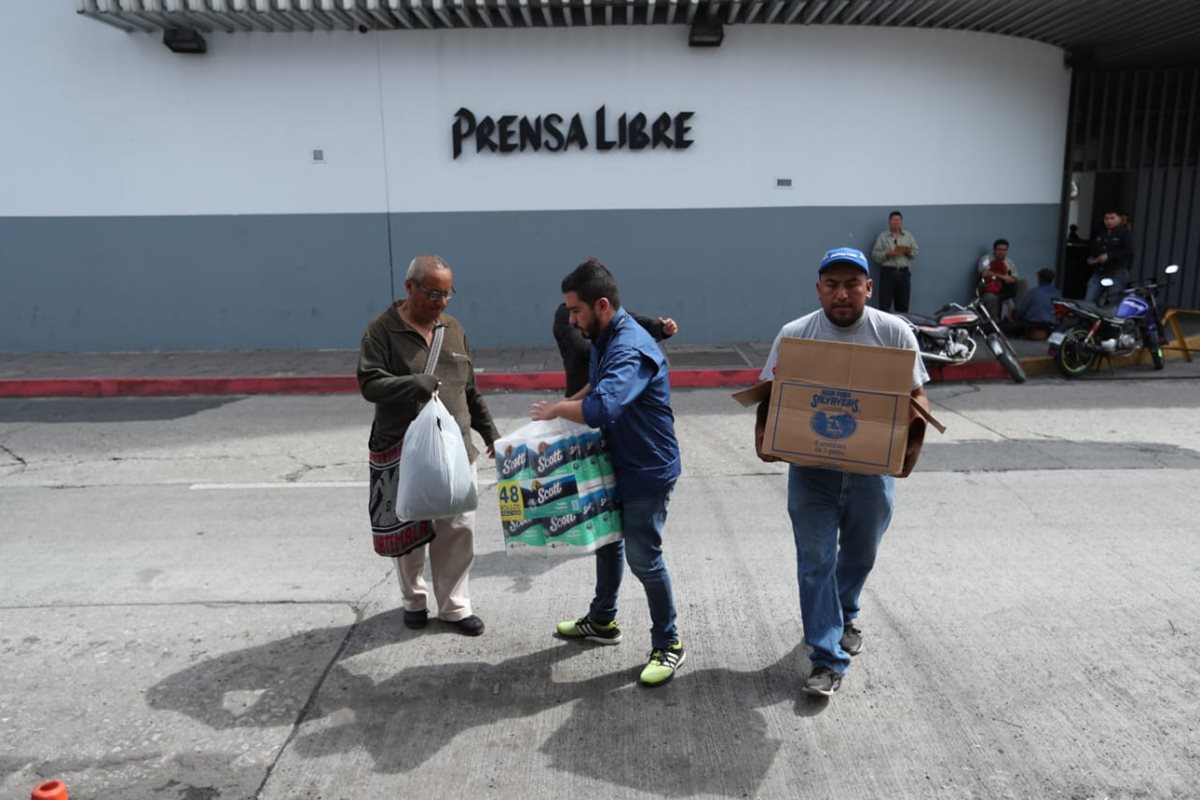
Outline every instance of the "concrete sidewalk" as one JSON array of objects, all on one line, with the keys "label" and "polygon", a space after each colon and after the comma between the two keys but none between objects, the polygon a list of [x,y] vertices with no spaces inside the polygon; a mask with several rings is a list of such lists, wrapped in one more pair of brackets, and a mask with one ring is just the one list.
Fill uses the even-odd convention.
[{"label": "concrete sidewalk", "polygon": [[[349,349],[318,350],[194,351],[164,352],[0,354],[0,397],[240,395],[247,394],[323,394],[356,393],[355,369],[358,351]],[[772,342],[665,343],[672,370],[672,385],[677,388],[704,388],[747,385],[756,381]],[[563,389],[564,380],[559,353],[556,347],[513,347],[509,348],[477,348],[472,352],[479,384],[484,391]],[[929,370],[934,381],[1010,380],[1008,375],[982,343],[970,364]],[[1054,372],[1045,341],[1010,340],[1029,376]],[[1185,326],[1191,349],[1200,352],[1200,319],[1189,318]]]}]

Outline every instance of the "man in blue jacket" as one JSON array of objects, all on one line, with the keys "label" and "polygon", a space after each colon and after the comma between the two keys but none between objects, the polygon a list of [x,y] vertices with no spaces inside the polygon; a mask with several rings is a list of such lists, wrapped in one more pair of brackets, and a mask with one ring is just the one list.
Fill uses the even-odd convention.
[{"label": "man in blue jacket", "polygon": [[666,358],[650,335],[621,307],[617,284],[607,267],[591,258],[564,278],[561,287],[572,325],[593,342],[589,366],[589,383],[582,399],[535,403],[530,414],[537,421],[560,417],[601,429],[607,438],[613,462],[618,499],[623,505],[623,539],[596,551],[596,592],[586,616],[557,624],[558,636],[615,645],[622,639],[616,619],[618,594],[625,560],[646,591],[652,623],[650,656],[639,678],[642,685],[655,686],[669,682],[686,657],[676,626],[676,610],[668,571],[662,557],[662,532],[672,489],[681,472],[681,459],[673,422]]}]

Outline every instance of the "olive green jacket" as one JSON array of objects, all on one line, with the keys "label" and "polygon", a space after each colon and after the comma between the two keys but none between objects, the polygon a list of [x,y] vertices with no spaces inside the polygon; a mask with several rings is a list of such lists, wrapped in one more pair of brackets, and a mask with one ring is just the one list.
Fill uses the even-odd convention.
[{"label": "olive green jacket", "polygon": [[[430,397],[432,380],[422,376],[430,349],[423,336],[404,321],[395,310],[405,301],[398,301],[371,322],[364,333],[357,370],[357,378],[363,398],[375,404],[375,414],[369,441],[370,450],[386,450],[402,440],[409,425]],[[472,463],[479,455],[469,432],[474,428],[489,445],[500,436],[477,386],[465,331],[459,321],[444,313],[436,326],[444,328],[443,344],[434,375],[441,384],[438,390],[439,398],[458,423]]]},{"label": "olive green jacket", "polygon": [[[890,229],[882,232],[877,236],[872,249],[872,260],[877,264],[884,267],[911,267],[912,263],[918,256],[919,248],[915,238],[908,230],[902,228],[900,233],[894,237]],[[889,258],[887,254],[896,244],[909,247],[908,255],[896,255]]]}]

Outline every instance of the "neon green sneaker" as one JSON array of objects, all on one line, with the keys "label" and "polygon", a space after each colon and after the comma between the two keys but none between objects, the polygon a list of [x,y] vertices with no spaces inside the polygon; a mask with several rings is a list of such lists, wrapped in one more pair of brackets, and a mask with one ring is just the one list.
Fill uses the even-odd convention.
[{"label": "neon green sneaker", "polygon": [[615,645],[621,641],[622,635],[616,620],[603,625],[593,621],[586,615],[576,620],[570,620],[558,623],[556,627],[556,633],[560,638],[569,639],[584,639],[596,642],[603,645]]},{"label": "neon green sneaker", "polygon": [[681,641],[677,641],[667,649],[653,649],[650,653],[648,663],[641,673],[639,680],[642,685],[651,686],[658,686],[666,683],[672,678],[685,659],[685,652]]}]

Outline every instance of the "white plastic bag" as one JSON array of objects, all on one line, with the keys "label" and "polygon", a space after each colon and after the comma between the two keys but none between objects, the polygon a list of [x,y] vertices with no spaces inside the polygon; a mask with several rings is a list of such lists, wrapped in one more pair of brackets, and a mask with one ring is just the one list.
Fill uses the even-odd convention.
[{"label": "white plastic bag", "polygon": [[398,485],[395,512],[399,519],[409,521],[445,518],[475,510],[478,502],[467,451],[457,422],[435,395],[422,409],[405,434],[397,478]]}]

